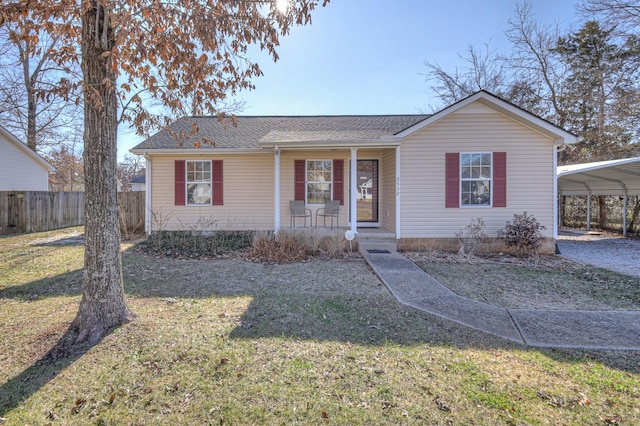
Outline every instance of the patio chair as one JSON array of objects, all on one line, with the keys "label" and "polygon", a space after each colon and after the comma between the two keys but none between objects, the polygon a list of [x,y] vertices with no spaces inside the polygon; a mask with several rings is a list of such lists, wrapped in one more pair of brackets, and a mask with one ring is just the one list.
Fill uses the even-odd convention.
[{"label": "patio chair", "polygon": [[340,200],[328,200],[323,208],[319,208],[316,212],[316,228],[318,224],[318,216],[323,217],[323,224],[326,228],[326,218],[331,216],[331,230],[333,227],[333,223],[334,217],[336,220],[336,226],[339,226],[339,216]]},{"label": "patio chair", "polygon": [[308,216],[311,225],[308,226],[312,226],[312,213],[310,209],[306,208],[304,201],[299,200],[290,201],[291,227],[295,227],[296,222],[296,218],[300,217],[304,218],[304,227],[306,227],[306,220]]}]

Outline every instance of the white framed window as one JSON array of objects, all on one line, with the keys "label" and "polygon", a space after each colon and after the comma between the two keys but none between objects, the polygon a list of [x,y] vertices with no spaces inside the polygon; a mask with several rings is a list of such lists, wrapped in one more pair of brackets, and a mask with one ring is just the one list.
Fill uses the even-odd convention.
[{"label": "white framed window", "polygon": [[212,164],[210,160],[186,160],[186,205],[212,205]]},{"label": "white framed window", "polygon": [[484,206],[491,207],[492,203],[492,182],[493,176],[492,157],[492,153],[488,152],[480,152],[478,153],[460,153],[460,206]]},{"label": "white framed window", "polygon": [[306,204],[313,205],[323,205],[327,201],[332,200],[333,170],[333,160],[306,160]]}]

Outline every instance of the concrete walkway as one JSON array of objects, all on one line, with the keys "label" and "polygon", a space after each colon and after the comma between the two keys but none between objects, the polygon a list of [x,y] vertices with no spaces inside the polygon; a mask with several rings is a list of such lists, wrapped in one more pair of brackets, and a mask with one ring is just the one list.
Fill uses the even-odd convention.
[{"label": "concrete walkway", "polygon": [[409,260],[397,252],[394,243],[360,242],[360,250],[366,260],[381,280],[400,303],[521,344],[538,347],[548,347],[625,350],[640,350],[640,311],[580,311],[512,309],[492,305],[459,296],[440,283]]}]

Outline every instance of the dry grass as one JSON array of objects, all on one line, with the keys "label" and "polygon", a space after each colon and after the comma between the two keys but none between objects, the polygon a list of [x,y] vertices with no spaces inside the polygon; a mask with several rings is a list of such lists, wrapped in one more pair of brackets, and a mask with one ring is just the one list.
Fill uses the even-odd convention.
[{"label": "dry grass", "polygon": [[510,308],[535,309],[617,310],[640,310],[640,288],[637,278],[555,257],[542,256],[534,261],[519,260],[509,256],[473,257],[468,258],[443,252],[433,251],[429,252],[408,254],[421,268],[455,292],[463,296],[488,303]]},{"label": "dry grass", "polygon": [[175,260],[126,251],[123,256],[127,301],[137,316],[135,321],[116,330],[93,347],[71,349],[60,343],[78,305],[82,246],[33,243],[52,235],[0,238],[0,415],[7,424],[538,424],[637,424],[640,420],[637,400],[640,395],[640,353],[630,352],[538,350],[515,345],[397,304],[359,257],[276,265],[250,263],[238,258],[215,260]]}]

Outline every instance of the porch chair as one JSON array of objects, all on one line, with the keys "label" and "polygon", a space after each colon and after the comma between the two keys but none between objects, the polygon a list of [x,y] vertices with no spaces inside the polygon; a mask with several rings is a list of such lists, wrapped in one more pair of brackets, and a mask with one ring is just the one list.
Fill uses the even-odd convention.
[{"label": "porch chair", "polygon": [[327,200],[324,207],[320,208],[316,211],[316,228],[318,224],[318,216],[323,217],[323,224],[326,228],[326,218],[331,216],[331,230],[333,227],[333,223],[334,217],[336,220],[336,226],[339,226],[339,216],[340,200]]},{"label": "porch chair", "polygon": [[304,218],[304,227],[306,227],[306,218],[308,217],[310,222],[310,226],[312,226],[312,213],[310,209],[306,208],[304,201],[300,200],[296,200],[294,201],[290,201],[290,211],[291,219],[290,217],[291,222],[290,226],[295,227],[296,222],[296,218],[300,217]]}]

